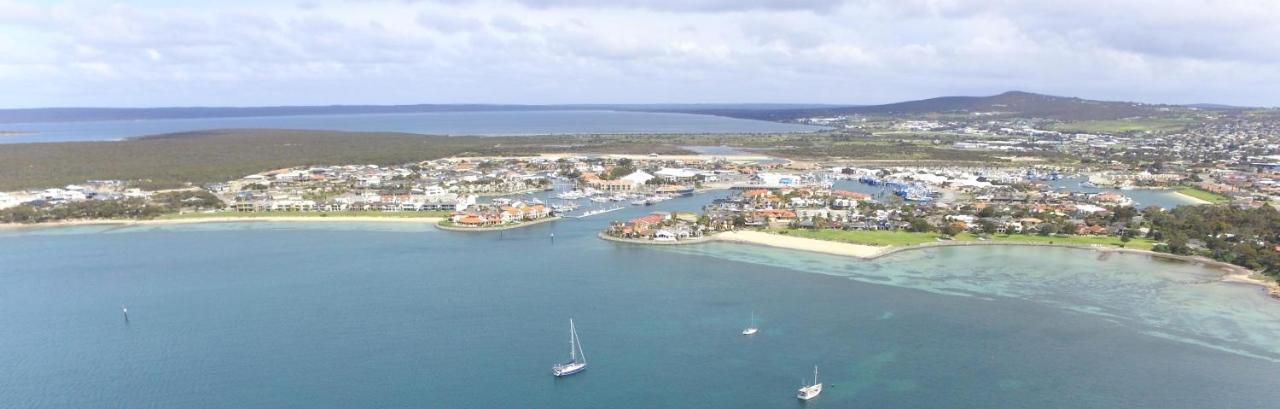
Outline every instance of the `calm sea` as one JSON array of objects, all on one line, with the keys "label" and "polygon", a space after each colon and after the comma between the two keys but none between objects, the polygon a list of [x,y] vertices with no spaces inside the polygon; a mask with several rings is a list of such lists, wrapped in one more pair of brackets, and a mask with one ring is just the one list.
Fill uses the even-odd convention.
[{"label": "calm sea", "polygon": [[497,112],[459,112],[317,115],[110,121],[12,123],[0,124],[0,131],[21,132],[9,135],[0,134],[0,143],[88,141],[116,140],[131,137],[200,130],[238,128],[267,129],[316,129],[321,130],[402,132],[439,135],[483,135],[490,136],[513,135],[603,133],[734,133],[809,132],[824,129],[820,127],[694,114],[606,111],[501,111]]},{"label": "calm sea", "polygon": [[[527,408],[785,407],[870,408],[1265,408],[1280,400],[1280,305],[1263,297],[1256,288],[1215,282],[1216,275],[1192,266],[1127,255],[1104,256],[1078,250],[1000,247],[918,251],[870,261],[729,244],[665,247],[622,245],[594,238],[608,218],[634,217],[652,209],[697,209],[709,195],[503,232],[455,233],[417,225],[246,223],[127,227],[83,227],[0,232],[0,408],[315,408],[338,407]],[[549,366],[568,357],[568,318],[575,318],[589,364],[587,371],[561,380],[551,376]],[[805,406],[792,396],[814,365],[820,366],[827,391]],[[762,332],[750,339],[739,334],[753,310]],[[120,305],[128,304],[130,321],[124,321]]]}]

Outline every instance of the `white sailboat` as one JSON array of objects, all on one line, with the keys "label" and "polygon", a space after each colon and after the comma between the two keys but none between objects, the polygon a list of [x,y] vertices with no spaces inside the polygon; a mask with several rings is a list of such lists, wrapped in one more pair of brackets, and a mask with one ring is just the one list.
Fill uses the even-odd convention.
[{"label": "white sailboat", "polygon": [[753,335],[757,333],[758,329],[754,322],[754,312],[752,312],[751,317],[750,323],[748,327],[742,331],[742,335]]},{"label": "white sailboat", "polygon": [[817,396],[822,392],[823,384],[818,382],[818,369],[815,364],[814,373],[814,383],[810,385],[804,385],[797,391],[797,398],[801,400],[809,400]]},{"label": "white sailboat", "polygon": [[571,375],[580,372],[585,369],[586,365],[585,353],[583,353],[573,320],[570,318],[570,329],[571,359],[566,362],[554,365],[552,369],[553,373],[556,377],[561,377]]}]

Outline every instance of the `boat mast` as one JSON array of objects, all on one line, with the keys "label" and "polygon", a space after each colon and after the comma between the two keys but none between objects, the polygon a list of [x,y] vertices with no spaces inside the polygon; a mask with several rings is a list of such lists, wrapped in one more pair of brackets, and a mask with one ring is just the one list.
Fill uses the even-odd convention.
[{"label": "boat mast", "polygon": [[818,383],[818,368],[815,364],[815,372],[814,383],[812,384],[817,385]]},{"label": "boat mast", "polygon": [[585,353],[582,348],[580,340],[576,332],[576,327],[574,330],[574,340],[578,351],[578,355],[581,359],[581,363],[585,365],[586,361],[585,357]]},{"label": "boat mast", "polygon": [[577,362],[576,353],[576,332],[572,318],[570,320],[570,325],[571,335],[570,339],[571,355],[571,362]]}]

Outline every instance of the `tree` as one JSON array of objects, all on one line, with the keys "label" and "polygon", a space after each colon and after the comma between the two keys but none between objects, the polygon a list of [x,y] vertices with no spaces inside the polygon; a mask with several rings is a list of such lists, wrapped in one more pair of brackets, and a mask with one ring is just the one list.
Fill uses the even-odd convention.
[{"label": "tree", "polygon": [[933,230],[933,227],[926,219],[916,217],[909,220],[910,225],[909,230],[913,232],[929,232]]},{"label": "tree", "polygon": [[982,232],[989,235],[994,234],[998,231],[998,226],[993,222],[989,220],[979,220],[979,226]]},{"label": "tree", "polygon": [[949,236],[954,236],[961,233],[965,230],[960,223],[947,223],[941,230],[942,234]]}]

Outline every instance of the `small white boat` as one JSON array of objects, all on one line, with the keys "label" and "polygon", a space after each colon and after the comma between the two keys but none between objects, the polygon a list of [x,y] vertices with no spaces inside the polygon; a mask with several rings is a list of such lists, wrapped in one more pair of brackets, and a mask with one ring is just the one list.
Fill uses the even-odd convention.
[{"label": "small white boat", "polygon": [[753,335],[757,333],[758,329],[754,322],[754,313],[752,313],[750,323],[748,327],[742,331],[742,335]]},{"label": "small white boat", "polygon": [[585,370],[586,364],[586,359],[581,347],[573,320],[570,318],[570,330],[571,360],[553,366],[552,371],[554,376],[561,377],[571,375]]},{"label": "small white boat", "polygon": [[818,382],[818,369],[815,365],[814,372],[814,383],[810,385],[804,385],[797,391],[797,398],[801,400],[809,400],[817,396],[822,392],[823,384]]}]

